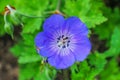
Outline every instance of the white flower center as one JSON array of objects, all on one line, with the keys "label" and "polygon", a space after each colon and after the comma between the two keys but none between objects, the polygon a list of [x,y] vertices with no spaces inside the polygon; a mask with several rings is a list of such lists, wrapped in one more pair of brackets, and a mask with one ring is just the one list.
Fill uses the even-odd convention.
[{"label": "white flower center", "polygon": [[57,39],[57,43],[58,47],[63,48],[69,47],[70,40],[69,37],[62,35],[63,36],[59,36]]}]

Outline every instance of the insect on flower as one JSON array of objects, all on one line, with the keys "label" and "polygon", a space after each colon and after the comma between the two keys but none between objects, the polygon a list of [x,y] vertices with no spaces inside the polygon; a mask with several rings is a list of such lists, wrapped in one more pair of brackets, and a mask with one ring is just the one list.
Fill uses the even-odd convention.
[{"label": "insect on flower", "polygon": [[85,24],[78,18],[73,16],[74,17],[70,17],[66,19],[65,20],[63,16],[58,14],[55,14],[46,19],[43,25],[43,31],[37,34],[37,36],[35,38],[35,44],[37,48],[37,49],[41,49],[39,50],[37,50],[40,55],[47,58],[49,64],[53,66],[58,69],[64,69],[69,67],[75,63],[73,62],[79,61],[83,61],[87,57],[90,52],[91,48],[91,44],[87,36],[88,34],[88,30]]}]

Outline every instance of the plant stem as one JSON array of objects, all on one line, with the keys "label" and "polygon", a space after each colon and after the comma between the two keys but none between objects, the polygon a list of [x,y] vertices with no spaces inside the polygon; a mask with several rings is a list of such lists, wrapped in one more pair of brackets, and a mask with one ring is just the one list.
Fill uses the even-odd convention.
[{"label": "plant stem", "polygon": [[6,11],[4,15],[4,22],[7,23],[8,23],[7,20],[7,15],[9,11]]},{"label": "plant stem", "polygon": [[23,14],[13,9],[8,5],[7,4],[7,8],[11,11],[10,12],[16,11],[15,12],[22,16],[32,18],[44,18],[40,16],[32,16]]},{"label": "plant stem", "polygon": [[30,18],[43,18],[45,17],[37,16],[33,16],[27,15],[17,12],[19,15]]},{"label": "plant stem", "polygon": [[61,2],[61,0],[58,0],[57,7],[56,5],[56,10],[60,10]]},{"label": "plant stem", "polygon": [[70,80],[70,76],[69,69],[65,69],[64,71],[63,69],[63,79],[66,80]]}]

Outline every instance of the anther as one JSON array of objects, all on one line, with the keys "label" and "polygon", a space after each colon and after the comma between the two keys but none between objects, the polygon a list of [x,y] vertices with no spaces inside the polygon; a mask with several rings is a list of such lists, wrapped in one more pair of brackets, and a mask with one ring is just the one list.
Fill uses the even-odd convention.
[{"label": "anther", "polygon": [[70,44],[67,44],[67,48],[69,45]]},{"label": "anther", "polygon": [[64,38],[64,35],[62,35],[62,38]]},{"label": "anther", "polygon": [[62,40],[64,40],[68,39],[68,37],[67,37]]},{"label": "anther", "polygon": [[60,45],[57,46],[60,47]]},{"label": "anther", "polygon": [[70,43],[70,40],[67,42]]},{"label": "anther", "polygon": [[56,38],[59,40],[60,40],[60,37]]},{"label": "anther", "polygon": [[66,48],[65,44],[64,46],[63,44],[62,48]]},{"label": "anther", "polygon": [[59,42],[58,40],[57,43]]}]

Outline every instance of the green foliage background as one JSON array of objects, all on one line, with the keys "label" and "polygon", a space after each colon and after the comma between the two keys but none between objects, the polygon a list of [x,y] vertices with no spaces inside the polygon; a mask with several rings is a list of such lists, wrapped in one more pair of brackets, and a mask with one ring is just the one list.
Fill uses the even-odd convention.
[{"label": "green foliage background", "polygon": [[[106,44],[102,45],[103,47],[107,47],[107,49],[103,51],[102,52],[97,49],[94,49],[95,46],[93,44],[93,49],[87,59],[82,62],[78,62],[76,63],[68,69],[71,73],[69,77],[72,80],[120,80],[120,67],[119,63],[120,63],[118,60],[120,60],[120,23],[120,11],[119,7],[112,8],[106,7],[103,1],[101,0],[62,0],[62,5],[59,10],[68,16],[76,16],[80,18],[88,27],[90,31],[89,37],[90,37],[92,41],[92,38],[96,39],[95,37],[91,37],[91,35],[97,35],[99,41],[106,41]],[[23,26],[22,29],[21,34],[20,32],[21,37],[17,37],[17,42],[14,46],[10,48],[10,51],[18,58],[19,68],[20,68],[19,75],[19,80],[32,80],[30,79],[39,80],[52,80],[56,79],[58,72],[62,72],[57,70],[49,65],[50,64],[45,64],[41,63],[42,59],[42,57],[38,54],[37,54],[34,43],[34,39],[36,34],[42,30],[42,25],[45,19],[41,18],[31,18],[24,17],[22,20],[24,24],[24,28]],[[39,16],[47,17],[51,15],[52,14],[47,14],[48,11],[52,11],[56,9],[57,4],[57,0],[0,0],[0,12],[3,12],[4,8],[7,4],[9,4],[15,7],[18,12],[26,14],[26,15]],[[0,36],[4,36],[6,34],[4,30],[4,23],[3,16],[4,15],[0,14]],[[67,80],[69,79],[65,79],[63,80]],[[97,45],[97,43],[94,44]],[[20,27],[22,26],[17,26]]]}]

